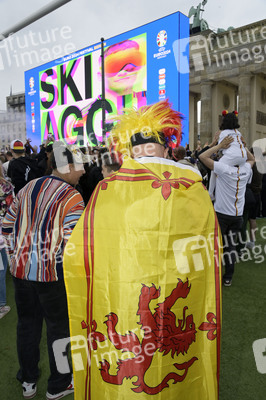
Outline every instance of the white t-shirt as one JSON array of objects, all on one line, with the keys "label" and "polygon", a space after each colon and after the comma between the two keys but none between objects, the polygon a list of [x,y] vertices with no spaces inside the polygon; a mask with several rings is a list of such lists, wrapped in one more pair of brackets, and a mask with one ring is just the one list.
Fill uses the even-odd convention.
[{"label": "white t-shirt", "polygon": [[243,143],[242,142],[241,138],[241,134],[238,130],[234,129],[226,129],[228,130],[223,130],[220,134],[218,142],[219,144],[226,137],[230,135],[234,140],[230,145],[230,147],[222,150],[223,156],[220,160],[220,162],[233,166],[236,165],[244,165],[247,160],[247,155],[246,150]]},{"label": "white t-shirt", "polygon": [[245,202],[245,195],[246,185],[251,177],[252,171],[250,163],[245,163],[244,165],[237,167],[233,167],[223,163],[219,162],[214,162],[214,171],[217,176],[216,185],[215,199],[214,207],[215,211],[226,215],[233,216],[242,216]]}]

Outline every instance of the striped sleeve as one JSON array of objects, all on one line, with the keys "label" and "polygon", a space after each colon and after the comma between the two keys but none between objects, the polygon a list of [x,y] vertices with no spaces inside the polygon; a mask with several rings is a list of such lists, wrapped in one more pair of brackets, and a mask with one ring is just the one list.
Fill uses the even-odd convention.
[{"label": "striped sleeve", "polygon": [[14,250],[13,232],[17,214],[19,202],[18,198],[16,197],[10,207],[7,211],[3,220],[2,225],[2,233],[5,239],[8,255],[12,255]]},{"label": "striped sleeve", "polygon": [[68,241],[75,226],[82,214],[84,209],[84,203],[81,195],[77,192],[69,198],[65,205],[65,210],[63,222],[63,229],[64,245]]}]

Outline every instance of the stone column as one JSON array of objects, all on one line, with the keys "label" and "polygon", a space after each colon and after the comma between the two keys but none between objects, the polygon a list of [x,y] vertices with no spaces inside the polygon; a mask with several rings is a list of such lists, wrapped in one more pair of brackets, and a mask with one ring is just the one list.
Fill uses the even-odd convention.
[{"label": "stone column", "polygon": [[238,104],[240,130],[247,143],[248,147],[251,145],[251,141],[250,122],[250,115],[251,107],[250,109],[251,95],[251,75],[247,73],[241,74],[240,72],[239,79],[239,106]]},{"label": "stone column", "polygon": [[190,150],[196,149],[198,137],[197,116],[197,106],[198,96],[196,93],[190,92],[189,115],[189,142]]},{"label": "stone column", "polygon": [[208,141],[210,144],[212,137],[212,88],[213,82],[209,81],[203,81],[201,84],[201,113],[200,132],[200,136],[201,144],[204,145],[204,143]]},{"label": "stone column", "polygon": [[199,95],[197,95],[195,96],[194,109],[194,116],[195,114],[194,123],[194,142],[195,146],[196,146],[198,139],[198,111],[197,104],[200,99]]}]

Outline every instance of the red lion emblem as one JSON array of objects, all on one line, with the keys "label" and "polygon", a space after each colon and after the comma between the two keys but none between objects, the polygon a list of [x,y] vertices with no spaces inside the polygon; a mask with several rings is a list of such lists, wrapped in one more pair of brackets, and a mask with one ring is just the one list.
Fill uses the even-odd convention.
[{"label": "red lion emblem", "polygon": [[158,304],[153,314],[149,307],[151,300],[157,299],[160,295],[160,288],[157,289],[154,284],[150,287],[143,285],[139,299],[139,307],[137,313],[140,317],[141,330],[145,333],[141,343],[135,333],[131,332],[125,335],[121,335],[115,331],[118,320],[116,313],[110,313],[107,317],[106,325],[109,339],[113,344],[117,350],[128,351],[133,353],[135,357],[117,361],[117,375],[112,375],[109,373],[110,365],[105,359],[101,364],[101,375],[104,381],[113,384],[122,385],[124,378],[131,378],[135,376],[138,378],[132,385],[137,386],[131,389],[137,393],[144,392],[151,395],[155,395],[167,387],[170,380],[173,380],[173,383],[182,382],[186,377],[188,370],[197,359],[195,356],[188,361],[181,364],[175,363],[173,364],[176,369],[183,372],[182,376],[174,372],[168,374],[157,387],[151,387],[146,384],[144,380],[145,374],[152,362],[153,356],[157,350],[165,355],[171,352],[172,359],[175,355],[183,354],[187,352],[190,346],[195,341],[196,330],[192,315],[185,316],[187,306],[183,310],[183,319],[178,319],[178,326],[176,326],[176,316],[171,310],[171,308],[179,298],[187,298],[191,288],[187,280],[184,284],[179,278],[177,285],[163,303]]}]

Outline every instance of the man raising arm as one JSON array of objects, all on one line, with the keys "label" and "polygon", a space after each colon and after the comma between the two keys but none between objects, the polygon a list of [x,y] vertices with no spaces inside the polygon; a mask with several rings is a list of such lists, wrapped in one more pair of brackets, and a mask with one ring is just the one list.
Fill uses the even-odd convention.
[{"label": "man raising arm", "polygon": [[252,171],[251,169],[254,163],[254,158],[247,148],[247,161],[242,165],[231,166],[220,162],[214,161],[211,157],[213,153],[217,153],[221,149],[227,149],[233,141],[233,137],[227,136],[217,145],[207,150],[199,156],[200,160],[217,175],[214,208],[216,212],[223,237],[224,245],[224,250],[225,272],[223,279],[225,286],[231,286],[236,258],[235,254],[236,236],[241,230],[243,222],[242,216],[244,207],[246,186],[250,178]]},{"label": "man raising arm", "polygon": [[[213,147],[211,147],[207,150],[199,155],[199,158],[202,163],[210,169],[214,171],[214,167],[215,161],[211,158],[212,154],[216,153],[220,150],[229,148],[231,143],[233,142],[233,138],[229,136],[227,136],[227,137],[223,139],[221,143]],[[250,163],[251,167],[252,167],[255,161],[254,156],[250,153],[248,149],[246,147],[247,155],[247,162]]]}]

